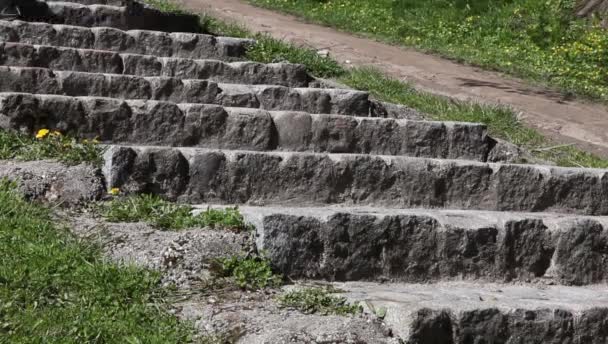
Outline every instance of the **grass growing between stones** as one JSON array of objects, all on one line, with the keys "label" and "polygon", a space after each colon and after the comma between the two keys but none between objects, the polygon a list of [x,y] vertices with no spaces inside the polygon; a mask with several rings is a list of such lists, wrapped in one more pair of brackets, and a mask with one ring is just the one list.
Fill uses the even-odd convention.
[{"label": "grass growing between stones", "polygon": [[210,208],[195,215],[193,213],[194,208],[190,206],[178,204],[166,201],[155,195],[145,195],[140,195],[116,198],[101,206],[102,215],[110,222],[146,222],[158,228],[168,230],[177,230],[198,227],[208,227],[240,232],[250,230],[250,226],[246,224],[243,217],[237,208],[213,209]]},{"label": "grass growing between stones", "polygon": [[163,298],[166,292],[158,287],[159,277],[157,273],[134,267],[111,264],[102,258],[97,249],[76,239],[55,223],[48,209],[26,202],[15,190],[14,186],[6,181],[0,181],[0,263],[0,342],[5,343],[184,343],[191,342],[192,330],[167,313]]},{"label": "grass growing between stones", "polygon": [[278,297],[279,304],[283,307],[287,307],[296,309],[306,314],[337,315],[350,315],[360,313],[362,308],[357,304],[351,304],[347,302],[346,298],[333,295],[335,290],[328,288],[305,288],[303,289],[289,291]]},{"label": "grass growing between stones", "polygon": [[278,287],[282,284],[283,280],[282,276],[275,274],[268,259],[260,257],[230,257],[218,259],[214,268],[216,277],[227,279],[243,290],[250,290],[252,291],[267,288]]},{"label": "grass growing between stones", "polygon": [[[319,77],[337,79],[346,85],[355,89],[368,91],[377,99],[411,107],[421,112],[431,119],[483,123],[487,125],[491,134],[497,137],[521,146],[529,150],[537,157],[564,166],[608,168],[608,160],[597,157],[572,146],[560,146],[545,137],[539,132],[522,124],[513,110],[509,108],[453,100],[448,98],[417,91],[411,85],[391,78],[372,68],[360,68],[347,70],[330,57],[321,57],[313,50],[295,46],[286,42],[272,38],[266,35],[253,34],[240,26],[224,22],[205,15],[202,17],[209,32],[222,35],[257,39],[258,43],[250,49],[247,58],[259,62],[277,62],[281,61],[304,64],[312,75]],[[169,5],[164,6],[177,6],[169,0],[145,0]],[[285,2],[286,6],[297,6],[297,1]],[[263,2],[269,5],[272,1],[255,0],[259,5]],[[326,2],[315,2],[322,5]],[[312,2],[308,0],[302,3]]]},{"label": "grass growing between stones", "polygon": [[40,130],[35,137],[32,137],[6,130],[0,129],[0,160],[5,159],[31,160],[52,159],[56,159],[68,165],[76,165],[82,163],[88,163],[99,167],[103,161],[102,157],[104,149],[94,140],[80,140],[63,135],[56,131],[50,131],[46,129]]}]

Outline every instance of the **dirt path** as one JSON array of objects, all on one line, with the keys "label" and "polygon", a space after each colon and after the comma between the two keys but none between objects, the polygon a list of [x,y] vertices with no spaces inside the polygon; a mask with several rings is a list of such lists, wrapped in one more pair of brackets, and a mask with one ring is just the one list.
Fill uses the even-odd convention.
[{"label": "dirt path", "polygon": [[448,60],[418,52],[411,49],[397,47],[358,37],[329,28],[303,22],[294,17],[258,8],[237,0],[176,0],[191,10],[199,12],[206,12],[221,18],[237,22],[256,32],[266,32],[277,38],[282,38],[300,45],[304,45],[317,49],[328,49],[332,57],[342,62],[349,61],[353,65],[374,65],[394,77],[412,82],[419,89],[460,99],[466,99],[495,104],[507,104],[521,112],[521,119],[559,142],[576,143],[582,148],[608,158],[608,106],[565,100],[556,92],[528,85],[525,82],[496,73],[454,63]]}]

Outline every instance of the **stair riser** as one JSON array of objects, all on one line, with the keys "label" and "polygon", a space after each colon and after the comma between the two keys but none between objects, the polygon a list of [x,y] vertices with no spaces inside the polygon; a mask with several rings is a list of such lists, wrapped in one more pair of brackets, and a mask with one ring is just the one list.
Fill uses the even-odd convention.
[{"label": "stair riser", "polygon": [[236,59],[244,56],[247,49],[254,41],[224,37],[215,37],[210,35],[183,33],[169,33],[150,31],[123,31],[107,27],[91,28],[41,23],[31,23],[19,21],[10,22],[6,21],[0,21],[0,40],[8,42],[66,47],[84,49],[91,49],[167,57],[191,58],[200,59],[212,58],[225,59]]},{"label": "stair riser", "polygon": [[255,84],[273,84],[294,87],[306,87],[310,80],[303,65],[287,64],[264,64],[245,62],[230,63],[214,60],[199,60],[172,58],[160,58],[147,55],[121,54],[105,51],[62,48],[11,43],[6,43],[0,47],[0,57],[2,65],[24,67],[40,67],[58,70],[97,73],[126,74],[142,76],[161,76],[191,79],[209,79],[217,82]]},{"label": "stair riser", "polygon": [[134,192],[154,192],[170,198],[189,202],[264,203],[308,205],[337,203],[385,206],[397,208],[420,207],[437,207],[466,209],[529,211],[559,211],[595,215],[608,215],[608,200],[605,196],[608,192],[608,172],[592,170],[549,168],[520,165],[504,165],[398,157],[378,157],[362,155],[324,155],[320,154],[229,152],[182,149],[133,149],[125,148],[108,151],[106,176],[110,185]]},{"label": "stair riser", "polygon": [[[549,309],[533,310],[521,309],[504,311],[496,308],[477,309],[454,314],[447,310],[438,310],[422,309],[408,312],[413,318],[409,332],[408,343],[456,343],[460,344],[473,343],[569,343],[602,344],[608,342],[608,336],[605,330],[605,324],[608,318],[608,307],[592,309],[577,313],[559,309]],[[388,309],[389,314],[396,310]]]},{"label": "stair riser", "polygon": [[179,103],[211,103],[235,107],[260,108],[270,110],[302,111],[310,113],[329,114],[338,114],[367,117],[371,106],[368,94],[364,92],[331,89],[289,88],[281,86],[219,84],[203,80],[185,80],[173,78],[141,77],[126,75],[55,71],[41,68],[0,67],[0,92],[20,92],[74,96],[93,96],[126,99],[138,99],[168,101]]},{"label": "stair riser", "polygon": [[[196,104],[179,104],[151,101],[127,101],[105,98],[79,98],[22,94],[0,94],[0,112],[3,116],[2,127],[33,133],[42,128],[51,128],[79,137],[96,137],[106,142],[124,142],[160,145],[192,146],[229,149],[311,151],[405,155],[455,158],[460,157],[483,160],[491,148],[483,126],[454,123],[401,121],[389,119],[357,119],[349,116],[329,115],[314,115],[298,112],[277,112]],[[199,94],[209,94],[210,102],[217,93],[216,84],[201,84]],[[51,89],[58,85],[39,78],[37,83]],[[141,87],[122,87],[123,89],[143,91]]]},{"label": "stair riser", "polygon": [[[605,282],[608,278],[608,268],[604,263],[608,258],[608,218],[543,218],[530,215],[496,220],[497,214],[489,213],[469,217],[464,222],[462,213],[438,217],[417,211],[396,215],[354,214],[337,211],[327,217],[274,213],[256,208],[243,208],[242,212],[255,223],[260,239],[258,244],[279,271],[293,278],[311,278],[346,281],[391,279],[406,282],[423,282],[447,280],[478,279],[487,281],[540,280],[563,284],[581,285]],[[265,214],[258,220],[260,211]]]},{"label": "stair riser", "polygon": [[268,110],[300,111],[315,114],[336,114],[348,116],[373,117],[377,116],[372,107],[368,93],[356,91],[337,89],[291,88],[280,86],[219,84],[222,91],[218,96],[218,103],[225,106],[255,108],[262,108]]},{"label": "stair riser", "polygon": [[139,29],[173,32],[201,32],[200,20],[198,16],[185,14],[170,14],[146,7],[134,2],[128,6],[84,5],[71,2],[36,2],[32,4],[22,7],[22,19],[29,21],[39,21],[57,24],[91,27],[112,27],[124,30]]}]

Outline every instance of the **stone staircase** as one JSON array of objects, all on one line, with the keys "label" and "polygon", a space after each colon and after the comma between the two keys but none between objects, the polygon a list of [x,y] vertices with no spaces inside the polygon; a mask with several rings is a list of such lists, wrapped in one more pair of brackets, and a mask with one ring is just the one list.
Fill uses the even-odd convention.
[{"label": "stone staircase", "polygon": [[[265,251],[278,271],[293,279],[314,279],[335,282],[352,299],[388,309],[386,323],[408,343],[430,344],[471,343],[608,343],[608,170],[488,162],[497,144],[480,124],[415,120],[370,98],[368,93],[344,89],[312,87],[319,84],[300,64],[265,64],[241,61],[251,40],[212,36],[200,32],[196,16],[168,15],[133,1],[107,0],[82,0],[75,2],[34,2],[19,20],[0,22],[0,127],[30,133],[46,127],[79,137],[98,138],[108,145],[103,172],[107,188],[118,188],[127,193],[155,193],[171,200],[207,206],[239,205],[247,220],[257,227],[257,249]],[[258,343],[254,337],[244,337],[242,343]]]}]

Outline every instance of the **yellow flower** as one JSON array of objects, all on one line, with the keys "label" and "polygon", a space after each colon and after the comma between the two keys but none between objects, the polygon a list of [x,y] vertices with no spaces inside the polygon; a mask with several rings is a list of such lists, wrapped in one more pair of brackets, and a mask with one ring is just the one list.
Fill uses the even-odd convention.
[{"label": "yellow flower", "polygon": [[37,139],[41,139],[44,138],[48,135],[50,131],[47,129],[41,129],[37,132],[36,137]]},{"label": "yellow flower", "polygon": [[54,131],[50,133],[51,136],[55,136],[59,137],[63,135],[58,131]]},{"label": "yellow flower", "polygon": [[117,195],[120,193],[120,189],[118,188],[112,188],[109,193],[112,195],[116,196]]}]

